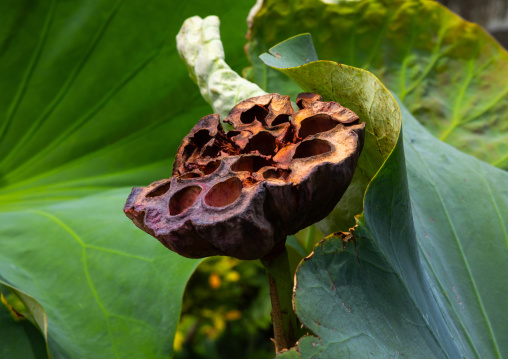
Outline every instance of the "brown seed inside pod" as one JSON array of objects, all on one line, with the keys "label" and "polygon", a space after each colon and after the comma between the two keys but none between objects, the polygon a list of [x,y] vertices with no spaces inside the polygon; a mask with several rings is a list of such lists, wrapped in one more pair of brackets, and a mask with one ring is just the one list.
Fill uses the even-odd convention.
[{"label": "brown seed inside pod", "polygon": [[295,100],[300,110],[294,113],[289,96],[269,94],[244,100],[235,106],[224,121],[234,127],[232,131],[225,133],[217,115],[204,116],[183,140],[177,152],[173,168],[173,176],[168,180],[159,181],[145,188],[134,188],[124,208],[126,214],[136,225],[157,238],[167,247],[186,257],[196,258],[214,255],[227,255],[243,259],[267,258],[276,255],[284,247],[285,237],[322,219],[334,208],[350,183],[362,148],[365,124],[359,122],[358,115],[335,102],[324,102],[319,94],[303,93]]}]

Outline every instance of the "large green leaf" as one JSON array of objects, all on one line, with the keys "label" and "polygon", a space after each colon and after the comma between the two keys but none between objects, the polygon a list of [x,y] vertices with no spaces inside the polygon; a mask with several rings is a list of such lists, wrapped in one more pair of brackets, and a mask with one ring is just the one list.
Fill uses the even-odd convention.
[{"label": "large green leaf", "polygon": [[[345,250],[340,239],[327,240],[316,247],[312,256],[300,265],[296,276],[295,309],[302,322],[320,338],[319,342],[310,337],[302,339],[297,349],[280,356],[308,358],[318,354],[325,358],[348,354],[352,357],[369,357],[370,353],[383,357],[501,357],[508,354],[508,347],[502,339],[507,336],[508,283],[504,275],[508,269],[508,238],[506,220],[508,216],[508,174],[461,152],[433,137],[403,108],[404,145],[410,149],[405,160],[400,136],[398,144],[369,185],[364,201],[364,213],[359,219],[355,234],[359,245]],[[344,72],[329,70],[329,76],[317,76],[321,67],[331,62],[319,61],[284,70],[304,88],[327,94],[333,93],[332,99],[342,102],[349,96],[351,86],[342,86],[344,94],[332,84],[341,82],[330,78],[343,76]],[[286,46],[276,57],[283,58],[301,50],[297,47]],[[354,76],[345,76],[353,84],[359,79]],[[408,167],[409,189],[406,176],[406,162]],[[315,78],[327,78],[319,84]],[[477,238],[489,238],[487,244]]]},{"label": "large green leaf", "polygon": [[232,7],[232,0],[212,5],[202,0],[174,4],[166,1],[149,2],[115,2],[93,3],[86,1],[69,3],[17,1],[2,2],[0,10],[8,25],[2,26],[0,72],[3,82],[0,99],[0,154],[0,189],[1,203],[25,201],[67,199],[122,185],[142,184],[170,174],[171,157],[182,138],[197,120],[210,111],[193,86],[176,50],[175,37],[183,20],[199,8],[199,13],[206,14],[213,12],[223,15],[225,37],[231,45],[232,64],[240,65],[242,35],[231,29],[238,29],[237,18],[246,16],[249,4]]},{"label": "large green leaf", "polygon": [[255,68],[253,75],[256,82],[269,92],[289,92],[291,85],[272,70],[262,66],[257,56],[267,51],[270,46],[302,32],[312,33],[320,57],[371,71],[391,90],[395,92],[420,122],[436,136],[464,151],[504,169],[508,169],[508,66],[508,53],[479,26],[465,21],[434,1],[420,0],[370,0],[354,1],[338,0],[333,2],[316,0],[265,0],[254,17],[250,31],[249,54]]},{"label": "large green leaf", "polygon": [[[296,281],[295,308],[301,320],[321,339],[319,344],[312,346],[312,350],[326,357],[330,357],[348,354],[356,358],[368,358],[371,354],[376,357],[447,358],[471,357],[471,350],[463,342],[451,322],[435,300],[419,258],[412,220],[402,147],[400,142],[379,173],[370,184],[365,201],[365,213],[356,232],[358,245],[349,244],[349,250],[343,250],[343,242],[339,239],[326,240],[316,247],[311,258],[302,264],[298,270]],[[304,345],[309,338],[300,343],[302,357],[310,357]]]},{"label": "large green leaf", "polygon": [[[359,267],[354,271],[349,268],[352,264],[358,266],[355,256],[342,250],[342,242],[338,240],[327,241],[315,250],[313,256],[301,265],[297,273],[295,309],[303,323],[320,338],[320,344],[312,346],[313,350],[328,356],[339,356],[348,353],[353,357],[367,357],[370,351],[377,356],[389,356],[398,351],[410,357],[456,357],[461,351],[450,339],[453,335],[442,317],[423,272],[419,260],[409,203],[402,140],[397,131],[400,127],[398,105],[388,91],[368,72],[347,66],[325,61],[318,61],[299,66],[280,70],[288,75],[305,90],[319,93],[359,112],[361,119],[368,119],[367,133],[371,135],[359,162],[372,163],[376,158],[375,153],[378,135],[382,140],[387,137],[384,132],[377,130],[376,121],[397,124],[390,134],[399,137],[397,146],[389,148],[391,152],[385,163],[377,163],[377,169],[383,165],[377,174],[373,173],[368,179],[374,178],[370,184],[365,201],[365,218],[368,224],[359,228],[358,232],[367,232],[364,236],[377,241],[380,248],[375,248],[370,240],[358,247],[360,262],[364,270]],[[276,57],[261,56],[263,60],[278,65],[285,58],[301,49],[293,38],[270,50]],[[393,245],[392,241],[397,243],[398,250],[405,254],[405,260],[394,269],[390,266],[400,253],[392,249],[387,254],[385,245]],[[374,228],[382,233],[371,234],[369,222],[382,226]],[[368,206],[378,207],[372,219]],[[391,306],[395,297],[403,303],[396,307]],[[380,116],[378,108],[385,109],[386,116]],[[364,100],[365,94],[377,94],[370,97],[368,102]],[[379,197],[371,199],[367,196],[369,192]],[[396,235],[390,233],[393,225]],[[363,200],[364,187],[359,200]],[[391,323],[387,331],[386,323]],[[393,273],[387,278],[386,273]]]},{"label": "large green leaf", "polygon": [[[318,355],[332,358],[342,354],[357,358],[374,356],[427,358],[432,357],[460,357],[454,348],[458,347],[463,357],[491,358],[506,357],[508,348],[504,339],[507,334],[507,306],[508,284],[505,274],[508,269],[507,260],[508,190],[502,185],[508,182],[506,173],[462,153],[434,138],[403,108],[403,123],[413,219],[416,229],[416,242],[411,227],[409,198],[404,190],[404,184],[397,181],[403,167],[389,159],[369,187],[365,201],[365,213],[358,230],[360,237],[356,246],[349,244],[346,251],[339,239],[328,240],[316,246],[313,256],[298,267],[295,306],[299,318],[322,340],[306,337],[301,340],[296,351],[280,356],[309,358]],[[433,296],[421,295],[430,284]],[[440,317],[446,321],[446,328],[441,328]],[[441,340],[448,330],[452,335]]]},{"label": "large green leaf", "polygon": [[504,339],[508,334],[508,280],[504,274],[508,272],[508,185],[508,173],[462,153],[434,138],[401,105],[402,111],[409,185],[413,215],[421,256],[435,293],[461,333],[461,338],[471,344],[478,358],[508,357],[508,344]]},{"label": "large green leaf", "polygon": [[[23,0],[1,2],[2,25],[0,32],[0,176],[0,280],[35,298],[43,307],[48,317],[48,344],[52,358],[161,358],[170,356],[184,286],[198,262],[179,257],[168,251],[154,239],[138,230],[122,213],[123,204],[132,186],[143,185],[170,175],[172,156],[181,139],[197,120],[210,112],[208,105],[199,97],[176,50],[175,37],[183,20],[190,15],[221,14],[227,44],[226,56],[235,69],[247,65],[243,55],[243,32],[239,30],[238,19],[245,19],[252,2],[238,3],[226,0],[213,3],[197,0],[176,3],[171,1],[133,2],[45,1],[35,2]],[[0,347],[8,346],[7,337],[0,337]]]},{"label": "large green leaf", "polygon": [[56,357],[85,358],[92,357],[117,358],[134,357],[161,358],[169,356],[172,350],[172,340],[176,327],[184,286],[198,262],[183,258],[167,250],[149,236],[143,234],[119,211],[125,200],[128,189],[123,188],[76,200],[38,207],[27,211],[0,213],[2,249],[0,256],[0,281],[22,289],[38,300],[46,312],[48,320],[48,342],[51,353]]}]

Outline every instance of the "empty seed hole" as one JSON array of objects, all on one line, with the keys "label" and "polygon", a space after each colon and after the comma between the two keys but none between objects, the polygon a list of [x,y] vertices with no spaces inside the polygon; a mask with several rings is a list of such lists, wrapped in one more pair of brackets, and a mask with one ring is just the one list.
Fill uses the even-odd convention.
[{"label": "empty seed hole", "polygon": [[221,164],[221,160],[216,160],[211,162],[210,162],[205,166],[203,167],[203,171],[205,175],[208,175],[216,171],[220,165]]},{"label": "empty seed hole", "polygon": [[168,192],[171,186],[171,182],[169,180],[168,182],[161,184],[157,186],[149,192],[146,196],[147,197],[157,197],[163,195]]},{"label": "empty seed hole", "polygon": [[252,152],[257,150],[261,154],[267,156],[273,156],[275,153],[276,144],[275,143],[275,137],[270,134],[271,133],[265,132],[260,132],[251,138],[247,146],[247,151]]},{"label": "empty seed hole", "polygon": [[307,137],[312,135],[330,130],[336,127],[339,123],[335,121],[328,115],[319,114],[321,115],[316,115],[308,118],[302,121],[300,130],[299,131],[299,137],[303,139]]},{"label": "empty seed hole", "polygon": [[183,155],[182,153],[182,159],[185,161],[192,156],[195,151],[197,148],[196,146],[192,144],[189,144],[184,147]]},{"label": "empty seed hole", "polygon": [[202,157],[217,157],[220,151],[220,147],[219,147],[214,144],[212,145],[207,145],[203,150],[201,154]]},{"label": "empty seed hole", "polygon": [[169,209],[170,215],[177,215],[183,212],[189,208],[196,200],[203,189],[199,186],[190,186],[180,190],[174,194],[169,203]]},{"label": "empty seed hole", "polygon": [[271,165],[270,161],[262,157],[258,156],[242,156],[231,166],[231,170],[236,172],[245,171],[251,173],[259,171],[263,167]]},{"label": "empty seed hole", "polygon": [[226,137],[231,140],[232,138],[233,137],[238,135],[242,133],[240,131],[236,131],[232,130],[227,132]]},{"label": "empty seed hole", "polygon": [[276,116],[274,120],[272,122],[271,126],[276,126],[280,124],[286,123],[290,121],[290,116],[288,115],[282,114],[277,116]]},{"label": "empty seed hole", "polygon": [[198,148],[202,148],[212,137],[212,135],[211,137],[208,130],[206,130],[202,129],[195,133],[192,140],[198,147]]},{"label": "empty seed hole", "polygon": [[297,148],[293,157],[294,158],[305,158],[322,154],[329,152],[332,150],[331,144],[325,140],[317,139],[301,142]]},{"label": "empty seed hole", "polygon": [[263,178],[266,179],[282,179],[286,180],[289,176],[290,172],[291,171],[282,169],[270,168],[272,169],[268,169],[263,172]]},{"label": "empty seed hole", "polygon": [[268,110],[258,105],[255,105],[250,109],[242,113],[240,117],[241,122],[245,124],[249,124],[251,123],[256,119],[262,123],[262,124],[266,125],[265,120],[265,119],[268,114]]},{"label": "empty seed hole", "polygon": [[228,205],[236,201],[240,197],[242,190],[243,185],[241,180],[237,177],[233,177],[225,181],[215,184],[208,192],[205,197],[205,203],[210,206],[215,207],[223,207]]},{"label": "empty seed hole", "polygon": [[300,93],[297,97],[296,103],[299,108],[301,109],[305,108],[315,101],[323,101],[322,97],[320,95],[313,93]]}]

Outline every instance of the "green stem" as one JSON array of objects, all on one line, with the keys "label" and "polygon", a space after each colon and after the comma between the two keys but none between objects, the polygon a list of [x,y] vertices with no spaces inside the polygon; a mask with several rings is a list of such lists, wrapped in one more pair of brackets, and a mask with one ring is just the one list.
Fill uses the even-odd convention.
[{"label": "green stem", "polygon": [[308,229],[307,236],[305,242],[305,249],[307,254],[311,253],[314,246],[315,226],[314,224],[308,227]]},{"label": "green stem", "polygon": [[273,259],[262,259],[261,261],[267,272],[269,281],[272,306],[272,310],[271,314],[274,330],[276,353],[285,349],[289,349],[295,345],[299,331],[298,326],[298,321],[294,312],[292,304],[293,288],[293,280],[290,269],[287,250],[284,248],[283,252]]}]

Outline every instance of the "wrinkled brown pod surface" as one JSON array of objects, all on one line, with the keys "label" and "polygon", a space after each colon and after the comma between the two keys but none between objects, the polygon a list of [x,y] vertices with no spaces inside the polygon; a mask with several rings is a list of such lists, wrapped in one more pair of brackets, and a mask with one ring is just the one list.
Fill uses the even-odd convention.
[{"label": "wrinkled brown pod surface", "polygon": [[133,189],[124,208],[126,215],[140,228],[155,237],[168,248],[186,257],[195,258],[217,255],[226,255],[242,259],[255,259],[277,255],[283,248],[286,237],[326,217],[337,204],[350,183],[363,145],[365,123],[358,124],[359,118],[355,113],[335,102],[323,102],[320,95],[302,92],[297,98],[298,111],[294,113],[289,96],[269,94],[244,100],[234,107],[224,122],[233,125],[233,130],[225,132],[216,114],[203,117],[183,140],[178,150],[173,167],[172,177],[155,182],[146,187],[137,187]]}]

